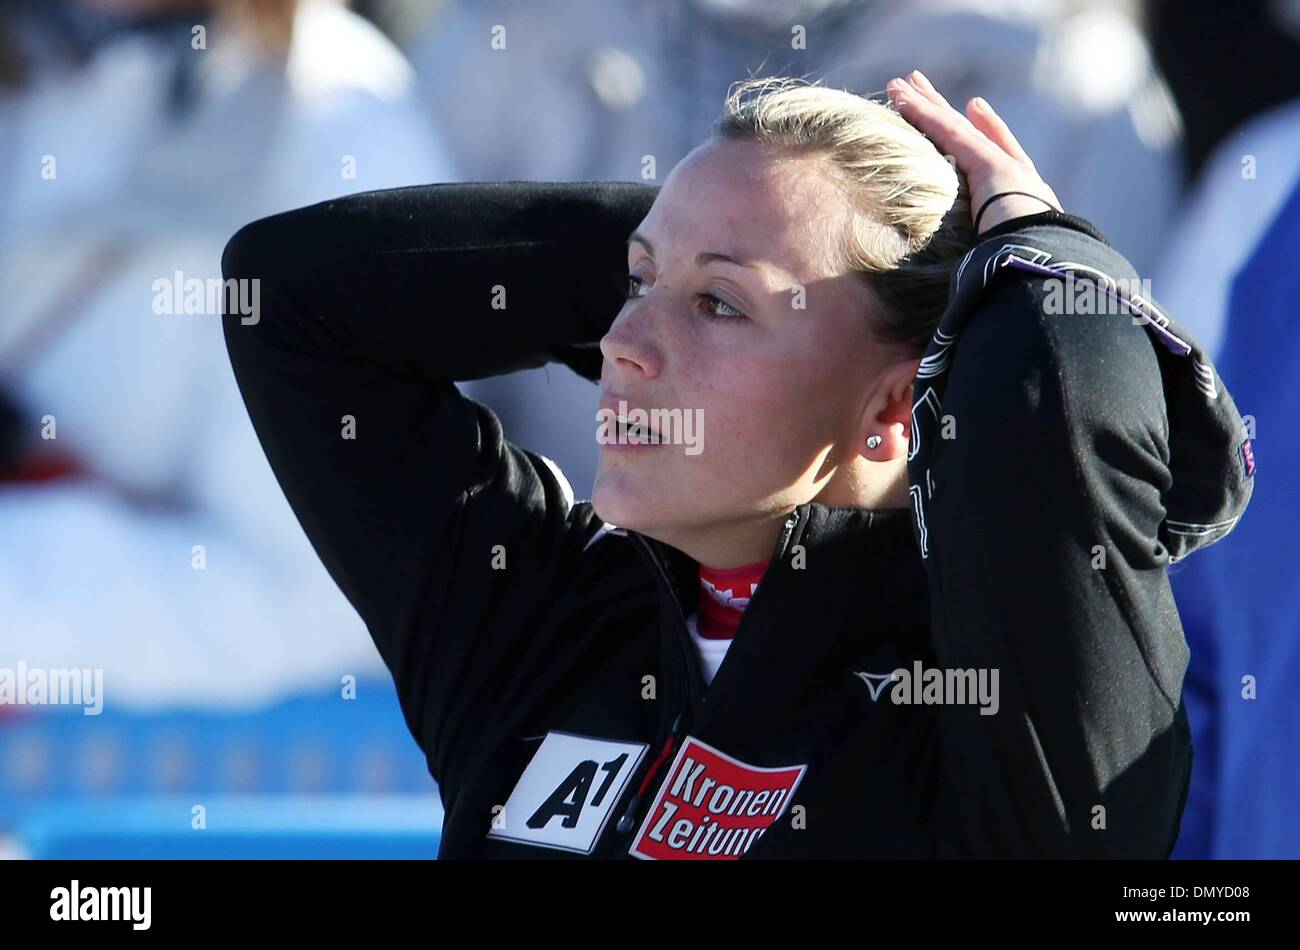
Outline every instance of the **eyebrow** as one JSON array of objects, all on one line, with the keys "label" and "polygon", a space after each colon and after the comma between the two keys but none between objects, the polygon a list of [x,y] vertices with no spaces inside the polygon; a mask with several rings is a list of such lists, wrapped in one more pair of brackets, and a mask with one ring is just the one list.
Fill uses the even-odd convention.
[{"label": "eyebrow", "polygon": [[[752,263],[740,260],[725,254],[704,251],[696,255],[695,262],[695,267],[701,267],[708,263],[716,261],[731,263],[743,267],[754,269],[756,265]],[[633,242],[642,244],[653,257],[655,253],[653,246],[645,236],[635,230],[630,236],[627,243],[629,248]]]}]

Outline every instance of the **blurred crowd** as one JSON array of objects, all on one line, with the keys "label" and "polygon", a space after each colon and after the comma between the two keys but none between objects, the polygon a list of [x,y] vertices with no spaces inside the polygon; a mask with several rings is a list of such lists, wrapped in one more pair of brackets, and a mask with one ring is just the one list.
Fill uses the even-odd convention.
[{"label": "blurred crowd", "polygon": [[[352,192],[438,181],[615,179],[658,183],[709,131],[730,83],[750,75],[795,74],[870,94],[917,66],[954,102],[982,94],[1005,117],[1067,209],[1092,221],[1150,280],[1156,298],[1207,346],[1246,418],[1261,471],[1250,510],[1230,539],[1170,569],[1192,652],[1186,690],[1197,756],[1178,857],[1300,857],[1300,707],[1288,694],[1300,671],[1300,559],[1283,540],[1300,506],[1279,475],[1300,460],[1293,436],[1300,418],[1300,332],[1289,318],[1300,302],[1300,0],[544,0],[4,0],[0,5],[0,491],[0,667],[102,668],[107,703],[141,717],[198,709],[236,715],[335,690],[346,677],[383,685],[385,672],[359,619],[320,565],[278,489],[241,405],[214,310],[187,288],[219,278],[221,248],[240,225],[263,215]],[[590,494],[597,448],[579,419],[596,417],[596,387],[554,366],[461,386],[497,411],[513,441],[557,460],[581,498]],[[14,739],[40,710],[0,705],[0,775],[31,775],[32,744]]]}]

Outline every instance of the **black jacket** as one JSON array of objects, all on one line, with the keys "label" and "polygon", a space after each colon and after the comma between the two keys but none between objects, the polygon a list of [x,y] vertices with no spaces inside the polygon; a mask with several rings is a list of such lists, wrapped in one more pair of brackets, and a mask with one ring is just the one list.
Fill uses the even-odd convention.
[{"label": "black jacket", "polygon": [[[446,805],[441,857],[1167,856],[1175,840],[1190,773],[1191,748],[1179,690],[1188,655],[1164,573],[1173,548],[1167,499],[1193,500],[1192,512],[1240,513],[1250,485],[1232,471],[1239,418],[1220,382],[1209,409],[1194,404],[1200,354],[1162,353],[1154,332],[1124,317],[1044,317],[1049,268],[1063,253],[1076,274],[1128,267],[1084,221],[1052,212],[1001,224],[971,253],[917,383],[910,470],[912,509],[870,510],[802,504],[792,512],[718,675],[707,689],[682,618],[698,596],[697,563],[653,539],[603,523],[544,458],[508,443],[494,414],[452,384],[560,360],[594,381],[600,374],[599,340],[620,308],[626,285],[625,240],[655,200],[656,187],[607,182],[440,184],[357,195],[266,218],[237,232],[222,258],[226,279],[260,279],[260,314],[225,316],[226,344],[251,417],[282,487],[323,562],[368,625]],[[977,701],[980,670],[998,702]],[[946,669],[952,690],[924,691]],[[955,416],[959,436],[945,440],[938,428]],[[493,308],[496,287],[507,289],[507,308]],[[1179,461],[1200,461],[1178,483]],[[1227,517],[1173,519],[1203,526]]]}]

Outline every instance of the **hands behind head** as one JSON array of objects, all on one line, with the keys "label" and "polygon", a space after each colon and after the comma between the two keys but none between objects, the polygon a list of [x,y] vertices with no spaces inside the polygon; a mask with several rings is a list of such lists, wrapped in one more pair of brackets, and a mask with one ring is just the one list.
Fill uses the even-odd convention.
[{"label": "hands behind head", "polygon": [[1008,194],[991,201],[976,224],[978,233],[983,233],[1002,221],[1047,210],[1046,206],[1062,211],[1059,199],[1039,175],[1033,163],[1006,124],[982,98],[976,97],[967,103],[965,116],[953,108],[919,70],[913,70],[906,79],[896,78],[887,83],[887,94],[900,115],[934,142],[942,152],[953,157],[969,188],[972,217],[976,217],[992,196],[1005,192],[1022,192],[1027,194]]}]

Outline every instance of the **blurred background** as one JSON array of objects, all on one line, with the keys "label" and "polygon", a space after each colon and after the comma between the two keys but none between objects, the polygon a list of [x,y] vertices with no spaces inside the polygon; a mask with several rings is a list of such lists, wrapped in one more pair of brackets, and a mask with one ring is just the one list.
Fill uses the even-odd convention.
[{"label": "blurred background", "polygon": [[[870,94],[917,66],[954,102],[983,94],[1008,121],[1068,209],[1094,222],[1152,283],[1153,295],[1206,345],[1248,421],[1260,470],[1251,509],[1232,537],[1170,570],[1193,654],[1185,690],[1195,736],[1195,773],[1176,857],[1300,857],[1300,703],[1300,557],[1288,543],[1300,524],[1300,503],[1279,474],[1299,464],[1300,296],[1300,0],[545,0],[0,0],[0,855],[7,857],[435,857],[442,805],[365,628],[323,570],[280,493],[246,417],[221,339],[218,305],[187,288],[218,279],[224,241],[250,219],[346,193],[436,181],[613,179],[659,183],[708,132],[731,82],[752,75],[799,75]],[[558,365],[461,387],[496,410],[513,441],[559,461],[580,498],[589,496],[597,449],[577,419],[595,416],[597,389]],[[31,683],[76,674],[81,704],[36,700]]]}]

